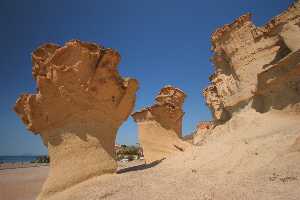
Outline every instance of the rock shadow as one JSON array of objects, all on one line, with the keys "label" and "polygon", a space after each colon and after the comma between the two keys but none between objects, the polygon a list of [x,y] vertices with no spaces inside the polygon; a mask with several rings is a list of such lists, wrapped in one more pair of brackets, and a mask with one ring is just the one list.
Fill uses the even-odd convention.
[{"label": "rock shadow", "polygon": [[139,171],[151,168],[159,164],[164,160],[166,159],[164,158],[150,163],[148,164],[143,164],[135,166],[122,169],[119,170],[115,173],[119,174],[135,171]]}]

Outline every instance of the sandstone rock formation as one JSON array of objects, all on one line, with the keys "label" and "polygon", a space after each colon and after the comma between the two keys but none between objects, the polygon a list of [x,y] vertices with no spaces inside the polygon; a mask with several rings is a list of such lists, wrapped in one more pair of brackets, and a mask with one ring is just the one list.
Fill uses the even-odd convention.
[{"label": "sandstone rock formation", "polygon": [[184,113],[182,109],[185,97],[185,93],[179,89],[171,86],[164,86],[158,95],[155,99],[156,101],[154,105],[150,107],[147,107],[138,112],[133,113],[132,116],[138,125],[140,143],[142,145],[146,162],[149,163],[161,160],[173,153],[178,151],[182,151],[190,145],[182,140],[181,141],[182,131],[182,120]]},{"label": "sandstone rock formation", "polygon": [[196,131],[194,135],[193,136],[193,144],[198,145],[200,145],[202,141],[206,138],[206,136],[210,134],[211,130],[212,129],[214,124],[212,123],[214,122],[208,121],[202,121],[200,122],[199,122],[196,128]]},{"label": "sandstone rock formation", "polygon": [[114,159],[114,147],[117,130],[123,122],[131,114],[135,101],[135,94],[138,87],[137,81],[133,79],[124,79],[118,74],[117,66],[120,61],[120,55],[114,50],[102,47],[92,43],[87,43],[74,40],[66,43],[62,47],[52,44],[44,44],[32,53],[33,68],[32,72],[37,84],[37,94],[23,94],[16,102],[15,110],[29,130],[40,135],[44,143],[48,148],[50,159],[50,172],[48,178],[43,187],[40,199],[44,199],[55,193],[66,189],[78,183],[97,175],[115,172],[117,165]]},{"label": "sandstone rock formation", "polygon": [[299,111],[300,89],[300,67],[299,63],[300,59],[299,55],[300,43],[300,4],[298,0],[288,10],[277,16],[269,22],[264,27],[256,27],[251,20],[251,15],[247,14],[240,17],[231,24],[226,25],[216,30],[212,35],[212,50],[214,54],[211,60],[214,64],[215,68],[214,74],[210,77],[211,83],[203,92],[207,103],[211,110],[216,123],[223,123],[230,119],[234,113],[242,108],[249,103],[259,112],[265,112],[271,109]]}]

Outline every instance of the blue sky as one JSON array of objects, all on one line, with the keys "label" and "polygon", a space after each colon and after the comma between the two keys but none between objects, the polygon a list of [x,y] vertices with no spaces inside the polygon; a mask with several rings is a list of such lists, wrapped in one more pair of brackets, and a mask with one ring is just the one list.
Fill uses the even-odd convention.
[{"label": "blue sky", "polygon": [[[209,60],[211,55],[210,48],[210,35],[218,27],[231,22],[236,18],[247,12],[252,12],[255,25],[262,25],[272,17],[286,9],[293,1],[289,0],[229,0],[225,1],[213,0],[208,1],[156,0],[147,1],[139,0],[113,0],[105,1],[97,0],[73,1],[51,0],[46,1],[30,0],[25,1],[9,0],[0,0],[0,21],[1,25],[0,40],[0,88],[1,92],[0,105],[0,155],[42,154],[47,152],[39,137],[34,135],[27,131],[21,121],[12,110],[16,99],[22,93],[35,91],[35,84],[31,75],[31,60],[30,53],[38,46],[45,42],[49,42],[61,44],[68,40],[73,39],[96,42],[118,50],[122,57],[119,67],[121,75],[133,77],[139,80],[140,88],[137,95],[136,110],[153,103],[154,97],[163,85],[170,84],[180,88],[188,94],[184,107],[185,113],[183,128],[183,133],[189,133],[193,131],[198,121],[210,119],[211,115],[204,102],[201,92],[208,83],[208,77],[212,72],[213,68]],[[131,117],[119,129],[117,143],[135,144],[137,140],[137,128]]]}]

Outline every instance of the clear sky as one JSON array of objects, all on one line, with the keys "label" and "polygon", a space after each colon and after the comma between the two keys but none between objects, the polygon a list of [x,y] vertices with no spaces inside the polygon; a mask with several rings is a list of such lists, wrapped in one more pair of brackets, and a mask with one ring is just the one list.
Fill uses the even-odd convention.
[{"label": "clear sky", "polygon": [[[211,115],[204,102],[202,95],[202,89],[208,85],[208,78],[214,69],[208,59],[211,55],[210,48],[210,35],[218,27],[231,22],[236,18],[247,12],[252,12],[255,25],[262,25],[288,7],[294,1],[290,0],[209,0],[205,1],[197,0],[126,0],[84,0],[80,1],[72,0],[46,0],[42,1],[34,0],[0,0],[0,21],[1,25],[0,38],[0,87],[1,91],[0,106],[0,155],[41,154],[47,152],[39,137],[28,132],[21,121],[12,110],[15,101],[21,93],[35,91],[35,84],[31,75],[31,60],[30,53],[38,46],[45,42],[61,44],[68,40],[73,39],[96,42],[119,51],[122,58],[119,68],[121,75],[133,77],[139,80],[140,88],[137,95],[136,110],[153,103],[156,93],[165,85],[170,84],[180,88],[188,94],[184,107],[186,113],[184,118],[183,131],[186,134],[193,131],[198,121],[211,119]],[[119,129],[117,143],[135,144],[137,140],[137,128],[131,117]]]}]

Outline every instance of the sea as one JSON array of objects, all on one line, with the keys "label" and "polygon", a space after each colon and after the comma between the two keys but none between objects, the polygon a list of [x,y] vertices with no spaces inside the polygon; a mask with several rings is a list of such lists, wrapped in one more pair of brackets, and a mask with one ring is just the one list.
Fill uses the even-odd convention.
[{"label": "sea", "polygon": [[29,163],[34,160],[36,160],[38,156],[25,155],[23,156],[0,156],[0,163]]}]

